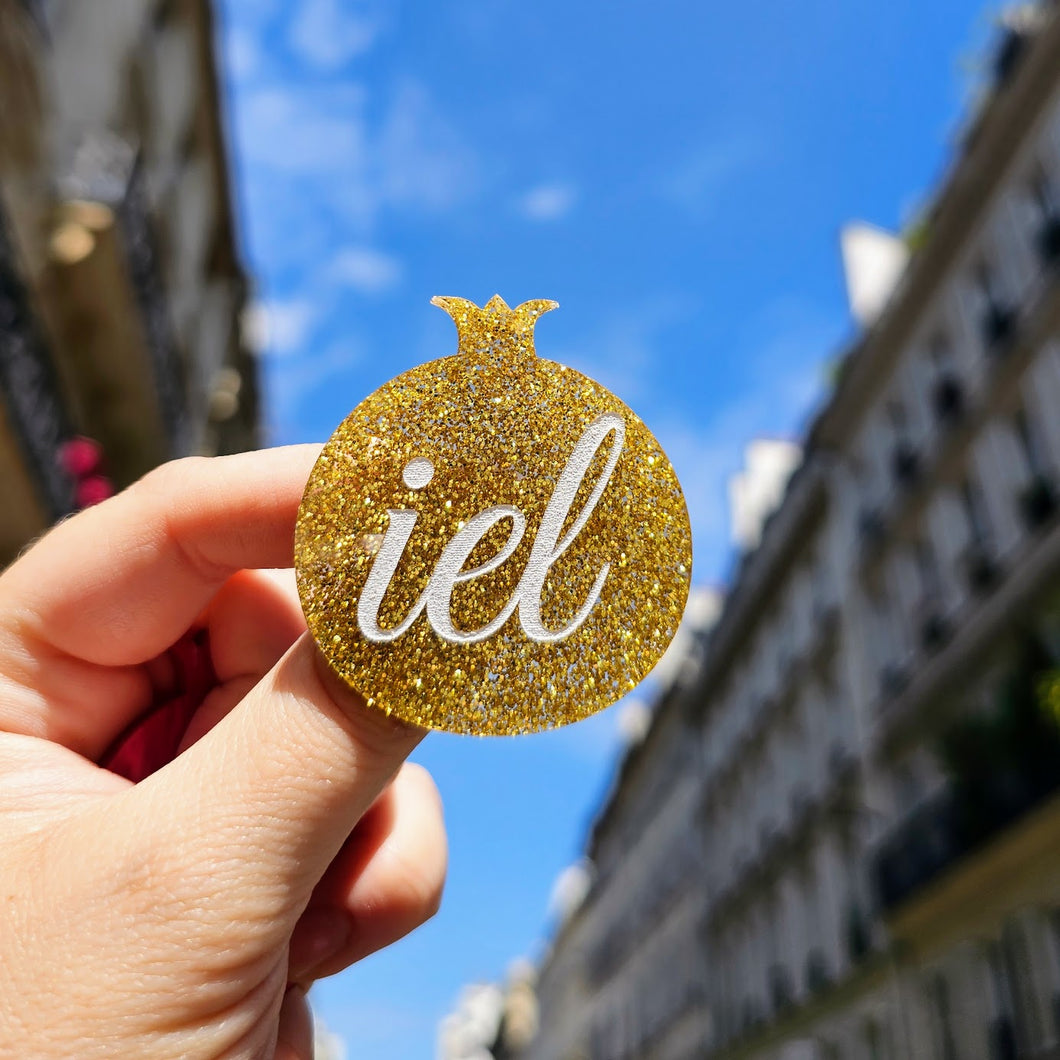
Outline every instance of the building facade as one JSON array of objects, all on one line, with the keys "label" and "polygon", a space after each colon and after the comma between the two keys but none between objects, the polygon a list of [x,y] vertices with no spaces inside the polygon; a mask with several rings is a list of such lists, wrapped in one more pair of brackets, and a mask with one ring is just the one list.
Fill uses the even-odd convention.
[{"label": "building facade", "polygon": [[1000,41],[992,90],[963,134],[961,147],[888,300],[843,359],[833,393],[811,427],[800,466],[752,552],[744,555],[723,612],[692,667],[667,691],[645,740],[629,756],[591,836],[594,887],[559,933],[539,974],[540,1033],[523,1055],[534,1060],[715,1058],[722,1060],[1049,1060],[1060,1055],[1060,122],[1060,5],[1045,2],[1022,10]]},{"label": "building facade", "polygon": [[0,0],[0,270],[0,490],[6,502],[0,517],[0,566],[54,519],[131,482],[155,465],[178,455],[242,450],[259,442],[256,370],[239,325],[248,287],[237,249],[211,3],[199,0]]}]

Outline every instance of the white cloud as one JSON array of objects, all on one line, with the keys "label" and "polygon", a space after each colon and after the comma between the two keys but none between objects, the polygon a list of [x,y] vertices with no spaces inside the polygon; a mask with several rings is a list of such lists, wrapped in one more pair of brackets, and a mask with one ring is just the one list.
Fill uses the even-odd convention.
[{"label": "white cloud", "polygon": [[687,501],[693,533],[694,553],[693,576],[697,582],[718,583],[724,571],[726,558],[730,555],[729,512],[726,487],[729,477],[741,467],[745,445],[761,434],[798,437],[808,414],[822,395],[824,380],[823,365],[844,325],[842,320],[831,322],[797,303],[779,303],[765,311],[748,338],[747,369],[743,385],[730,403],[705,422],[693,424],[675,419],[650,424],[676,470]]},{"label": "white cloud", "polygon": [[561,924],[581,905],[587,896],[592,883],[592,865],[584,858],[560,871],[553,884],[548,903],[548,912],[550,916],[558,918]]},{"label": "white cloud", "polygon": [[647,734],[652,722],[652,711],[650,706],[640,698],[633,697],[624,700],[618,710],[618,718],[617,725],[619,733],[624,743],[628,746],[641,742]]},{"label": "white cloud", "polygon": [[243,29],[227,28],[224,34],[224,44],[226,64],[231,76],[238,80],[246,80],[253,76],[259,67],[260,55],[256,39]]},{"label": "white cloud", "polygon": [[310,352],[273,361],[265,383],[270,414],[270,436],[284,441],[293,430],[305,401],[317,388],[342,377],[359,358],[360,352],[355,343],[347,339],[328,348],[319,354]]},{"label": "white cloud", "polygon": [[693,300],[677,295],[661,295],[622,307],[594,330],[561,349],[550,348],[548,355],[594,378],[643,415],[676,469],[684,491],[693,532],[695,582],[718,583],[730,553],[728,479],[742,467],[744,447],[758,435],[797,436],[825,383],[823,365],[846,327],[845,318],[830,319],[815,308],[795,299],[778,299],[749,320],[729,356],[733,369],[727,397],[710,397],[710,415],[697,419],[674,416],[668,395],[677,384],[668,374],[659,354],[667,328],[685,321],[698,307]]},{"label": "white cloud", "polygon": [[328,180],[344,175],[355,175],[362,167],[367,145],[364,115],[365,92],[358,84],[349,83],[327,89],[266,87],[252,91],[240,101],[238,116],[242,148],[248,167],[255,167],[264,174],[276,173]]},{"label": "white cloud", "polygon": [[624,303],[608,314],[599,328],[578,340],[567,349],[550,349],[549,356],[582,372],[605,386],[629,404],[641,398],[656,372],[660,335],[666,328],[687,318],[696,307],[692,300],[682,296],[666,294]]},{"label": "white cloud", "polygon": [[470,151],[454,128],[439,111],[425,87],[415,81],[404,81],[395,91],[378,134],[373,138],[372,147],[374,187],[370,188],[380,204],[395,206],[411,206],[433,210],[445,210],[460,201],[477,184],[474,162]]},{"label": "white cloud", "polygon": [[294,9],[290,30],[290,40],[295,53],[313,67],[327,71],[338,69],[352,59],[370,50],[384,27],[384,18],[379,4],[363,0],[303,0]]},{"label": "white cloud", "polygon": [[367,295],[380,294],[392,289],[400,283],[403,271],[401,263],[396,257],[365,246],[347,247],[336,256],[329,271],[331,278],[336,282]]},{"label": "white cloud", "polygon": [[625,744],[619,729],[621,706],[617,704],[582,721],[548,733],[552,753],[564,756],[581,764],[584,768],[597,769],[605,766],[612,761]]},{"label": "white cloud", "polygon": [[739,136],[734,138],[706,145],[675,165],[661,180],[660,189],[664,197],[690,212],[699,213],[714,206],[725,189],[749,168],[759,162],[764,154],[761,146],[749,137]]},{"label": "white cloud", "polygon": [[347,1060],[348,1052],[346,1042],[328,1028],[319,1014],[314,1011],[314,1060]]},{"label": "white cloud", "polygon": [[519,211],[529,220],[540,222],[556,221],[568,215],[576,203],[577,195],[575,189],[569,184],[559,183],[541,184],[529,190],[519,200]]},{"label": "white cloud", "polygon": [[700,634],[711,627],[720,615],[725,598],[718,589],[695,584],[691,589],[679,628],[669,647],[651,672],[649,681],[654,689],[665,688],[684,673],[693,656],[694,647]]},{"label": "white cloud", "polygon": [[317,308],[308,299],[293,298],[252,304],[244,313],[243,323],[250,346],[263,353],[282,358],[291,356],[301,349],[317,319]]},{"label": "white cloud", "polygon": [[[265,238],[258,252],[287,261],[287,255],[303,260],[314,251],[321,256],[332,245],[336,228],[355,238],[370,238],[383,214],[393,211],[439,213],[453,208],[476,191],[478,166],[474,155],[422,85],[409,81],[400,84],[379,107],[368,107],[368,96],[361,85],[349,81],[334,85],[267,86],[250,89],[237,99],[237,127],[248,176],[248,196],[255,232]],[[304,246],[309,238],[317,240],[314,249]]]}]

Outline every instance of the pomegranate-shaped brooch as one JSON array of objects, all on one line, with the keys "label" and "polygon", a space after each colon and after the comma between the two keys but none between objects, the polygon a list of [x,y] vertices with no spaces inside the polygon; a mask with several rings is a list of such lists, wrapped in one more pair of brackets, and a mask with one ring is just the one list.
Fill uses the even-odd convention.
[{"label": "pomegranate-shaped brooch", "polygon": [[433,298],[457,323],[458,353],[409,370],[375,391],[346,418],[327,442],[310,476],[295,531],[298,586],[309,629],[334,672],[372,706],[415,725],[458,733],[503,735],[540,731],[584,718],[624,697],[650,672],[678,630],[691,577],[691,535],[684,497],[671,464],[644,423],[610,391],[569,367],[536,356],[533,337],[536,320],[557,303],[531,300],[511,310],[498,295],[481,308],[460,298]]}]

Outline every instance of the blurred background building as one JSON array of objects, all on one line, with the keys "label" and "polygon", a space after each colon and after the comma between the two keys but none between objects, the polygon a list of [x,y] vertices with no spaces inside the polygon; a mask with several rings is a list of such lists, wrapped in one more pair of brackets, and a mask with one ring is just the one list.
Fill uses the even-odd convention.
[{"label": "blurred background building", "polygon": [[[610,1060],[700,1058],[775,1060],[1050,1060],[1060,1051],[1060,9],[1043,2],[1011,13],[993,58],[993,76],[930,211],[903,241],[860,225],[843,232],[852,311],[863,330],[837,365],[835,390],[813,424],[794,475],[790,451],[773,460],[749,453],[747,477],[768,464],[770,481],[734,483],[734,536],[747,546],[717,625],[691,642],[686,660],[669,674],[644,738],[631,747],[590,835],[586,887],[566,909],[537,979],[538,1033],[518,1055],[525,1060]],[[771,515],[767,499],[784,490]]]},{"label": "blurred background building", "polygon": [[248,287],[237,248],[218,72],[214,53],[212,5],[202,0],[0,0],[0,249],[0,566],[56,518],[102,498],[170,457],[236,451],[259,443],[256,368],[239,327]]}]

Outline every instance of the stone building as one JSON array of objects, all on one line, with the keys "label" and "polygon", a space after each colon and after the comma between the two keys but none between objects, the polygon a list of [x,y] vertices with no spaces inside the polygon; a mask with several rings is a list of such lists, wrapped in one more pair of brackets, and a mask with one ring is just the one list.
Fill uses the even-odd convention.
[{"label": "stone building", "polygon": [[0,0],[0,264],[0,496],[0,565],[53,520],[130,482],[171,456],[242,450],[258,443],[257,373],[239,326],[248,287],[237,249],[211,3],[200,0]]},{"label": "stone building", "polygon": [[1000,40],[991,89],[970,123],[908,261],[842,361],[833,393],[808,433],[802,462],[754,549],[743,557],[723,612],[692,667],[668,690],[645,740],[627,760],[590,841],[595,885],[559,933],[539,973],[540,1033],[523,1055],[527,1060],[716,1058],[720,1060],[1049,1060],[1060,1056],[1060,302],[1060,5],[1042,3],[1021,9]]}]

